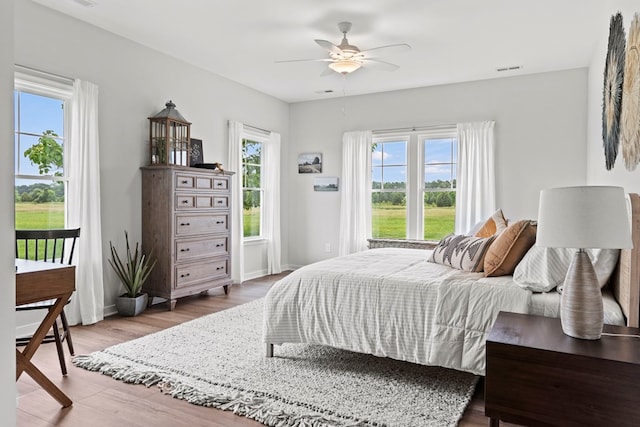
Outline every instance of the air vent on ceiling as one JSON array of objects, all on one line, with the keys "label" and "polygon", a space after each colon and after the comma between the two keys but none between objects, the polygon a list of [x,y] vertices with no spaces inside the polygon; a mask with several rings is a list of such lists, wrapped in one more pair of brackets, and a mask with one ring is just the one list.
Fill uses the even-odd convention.
[{"label": "air vent on ceiling", "polygon": [[523,67],[519,65],[516,66],[500,67],[496,69],[496,71],[501,72],[508,71],[512,71],[522,69]]},{"label": "air vent on ceiling", "polygon": [[86,7],[91,7],[95,6],[97,2],[94,0],[72,0],[77,4]]}]

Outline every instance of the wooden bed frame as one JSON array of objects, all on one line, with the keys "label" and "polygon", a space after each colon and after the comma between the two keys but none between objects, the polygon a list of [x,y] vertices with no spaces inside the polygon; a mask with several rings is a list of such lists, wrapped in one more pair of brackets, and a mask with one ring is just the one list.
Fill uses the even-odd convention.
[{"label": "wooden bed frame", "polygon": [[631,216],[631,228],[633,249],[623,249],[614,276],[609,285],[611,288],[616,299],[620,305],[627,320],[627,326],[638,327],[640,322],[640,195],[633,193],[629,193]]}]

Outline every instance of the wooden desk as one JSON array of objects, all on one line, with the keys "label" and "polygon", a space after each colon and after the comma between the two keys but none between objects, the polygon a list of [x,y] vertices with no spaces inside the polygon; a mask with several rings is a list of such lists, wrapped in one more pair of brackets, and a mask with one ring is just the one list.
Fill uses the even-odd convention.
[{"label": "wooden desk", "polygon": [[16,259],[16,305],[20,305],[53,299],[57,301],[43,320],[32,338],[22,352],[16,348],[16,382],[20,377],[24,371],[64,407],[72,406],[72,401],[36,367],[32,364],[31,359],[62,310],[75,289],[75,266],[71,266],[47,262]]},{"label": "wooden desk", "polygon": [[[560,319],[513,313],[500,312],[486,342],[485,415],[490,417],[490,426],[497,427],[500,420],[531,426],[539,425],[550,426],[640,426],[640,341],[637,337],[615,336],[604,336],[599,340],[581,340],[565,335],[562,331]],[[640,329],[620,326],[604,325],[604,332],[608,333],[640,335]]]}]

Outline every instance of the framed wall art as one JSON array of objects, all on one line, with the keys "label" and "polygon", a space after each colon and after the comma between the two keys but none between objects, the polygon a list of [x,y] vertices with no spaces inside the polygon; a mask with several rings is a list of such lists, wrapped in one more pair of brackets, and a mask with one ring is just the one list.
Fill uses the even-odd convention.
[{"label": "framed wall art", "polygon": [[190,165],[203,164],[203,160],[202,139],[197,139],[191,138],[191,152]]},{"label": "framed wall art", "polygon": [[322,153],[304,153],[298,155],[298,173],[322,173]]},{"label": "framed wall art", "polygon": [[314,191],[338,191],[338,177],[315,177],[313,181],[314,187]]}]

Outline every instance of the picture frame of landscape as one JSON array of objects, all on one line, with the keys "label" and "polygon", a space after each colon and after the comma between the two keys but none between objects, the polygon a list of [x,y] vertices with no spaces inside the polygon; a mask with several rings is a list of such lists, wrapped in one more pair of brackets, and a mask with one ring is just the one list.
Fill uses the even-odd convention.
[{"label": "picture frame of landscape", "polygon": [[303,153],[298,155],[298,171],[300,174],[305,173],[322,173],[322,153]]},{"label": "picture frame of landscape", "polygon": [[314,191],[338,191],[338,177],[315,177],[313,180],[314,187]]}]

